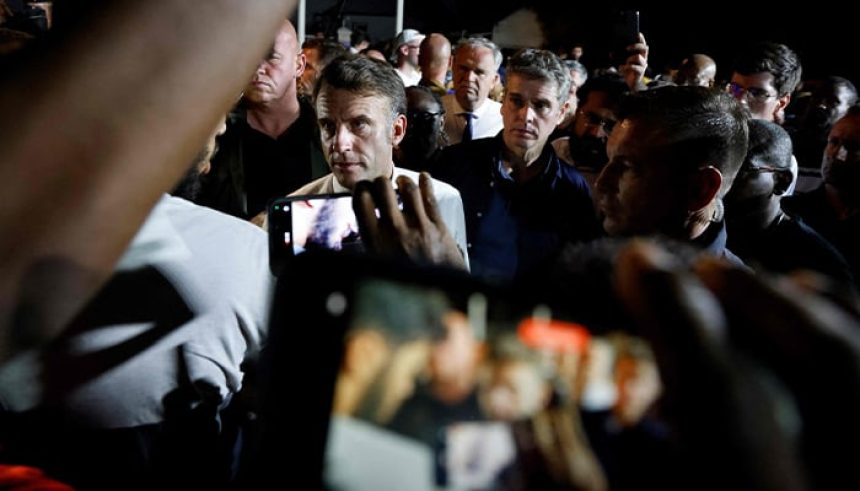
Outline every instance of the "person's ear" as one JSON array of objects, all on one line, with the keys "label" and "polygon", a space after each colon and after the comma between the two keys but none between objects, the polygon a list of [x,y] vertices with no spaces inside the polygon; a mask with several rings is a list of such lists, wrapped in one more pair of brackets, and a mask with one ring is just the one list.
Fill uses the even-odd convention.
[{"label": "person's ear", "polygon": [[722,173],[715,167],[711,165],[707,165],[700,168],[692,175],[688,190],[688,211],[693,212],[703,209],[709,205],[719,193],[723,179]]},{"label": "person's ear", "polygon": [[784,111],[787,106],[791,100],[791,93],[782,96],[777,99],[777,104],[775,108],[773,113],[774,117],[774,121],[781,122],[784,118]]},{"label": "person's ear", "polygon": [[560,109],[556,124],[557,125],[561,123],[566,115],[570,107],[570,103],[569,100],[565,100],[563,104],[562,103]]},{"label": "person's ear", "polygon": [[391,131],[391,138],[393,146],[397,146],[403,139],[405,135],[407,127],[407,120],[406,116],[402,114],[398,114],[395,118],[392,124]]},{"label": "person's ear", "polygon": [[304,52],[299,52],[296,56],[296,65],[295,78],[298,79],[302,76],[306,66],[306,56]]},{"label": "person's ear", "polygon": [[777,196],[783,196],[788,190],[791,185],[793,178],[791,171],[787,169],[784,169],[773,172],[774,185],[773,194]]}]

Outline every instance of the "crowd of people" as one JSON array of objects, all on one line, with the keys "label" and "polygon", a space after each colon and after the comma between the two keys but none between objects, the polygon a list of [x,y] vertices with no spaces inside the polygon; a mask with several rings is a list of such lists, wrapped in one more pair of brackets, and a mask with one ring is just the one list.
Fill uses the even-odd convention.
[{"label": "crowd of people", "polygon": [[[351,327],[336,345],[336,382],[321,404],[332,409],[327,440],[303,443],[300,420],[288,447],[321,462],[320,482],[338,489],[430,489],[438,485],[515,489],[853,489],[850,446],[860,434],[853,416],[860,407],[860,233],[860,108],[853,82],[837,76],[804,81],[800,58],[789,46],[771,41],[752,43],[732,61],[729,79],[720,82],[713,57],[692,52],[672,74],[653,75],[647,66],[652,47],[641,33],[615,66],[597,67],[536,47],[507,52],[485,37],[404,30],[386,43],[351,46],[313,37],[300,46],[291,16],[295,1],[212,0],[205,10],[182,0],[60,2],[23,22],[19,2],[0,2],[0,182],[4,203],[0,222],[0,484],[54,478],[80,490],[178,485],[245,488],[259,484],[260,459],[272,462],[271,446],[260,446],[273,415],[265,411],[270,339],[278,339],[277,356],[315,357],[314,345],[283,350],[303,313],[299,303],[286,316],[277,309],[276,284],[335,281],[341,261],[319,262],[309,275],[287,265],[276,279],[269,270],[268,204],[277,197],[350,193],[363,245],[357,256],[412,263],[519,294],[534,309],[501,323],[484,297],[459,298],[444,289],[417,290],[417,280],[356,290]],[[460,443],[450,470],[439,472],[438,448],[443,434]],[[313,395],[282,386],[298,406]],[[284,454],[284,478],[316,468],[293,469]],[[337,311],[336,297],[316,300]]]}]

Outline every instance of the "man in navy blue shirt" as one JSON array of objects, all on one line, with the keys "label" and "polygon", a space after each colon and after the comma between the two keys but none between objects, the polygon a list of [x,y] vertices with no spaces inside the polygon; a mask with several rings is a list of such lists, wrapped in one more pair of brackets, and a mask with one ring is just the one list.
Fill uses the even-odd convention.
[{"label": "man in navy blue shirt", "polygon": [[472,272],[485,278],[508,280],[529,272],[554,257],[564,242],[588,240],[598,236],[599,230],[589,188],[582,176],[572,167],[562,164],[547,139],[565,113],[570,82],[569,73],[556,55],[544,50],[524,49],[514,55],[507,66],[505,97],[501,110],[504,123],[503,131],[495,137],[475,140],[446,148],[439,160],[434,175],[457,186],[463,199],[466,216],[468,246]]}]

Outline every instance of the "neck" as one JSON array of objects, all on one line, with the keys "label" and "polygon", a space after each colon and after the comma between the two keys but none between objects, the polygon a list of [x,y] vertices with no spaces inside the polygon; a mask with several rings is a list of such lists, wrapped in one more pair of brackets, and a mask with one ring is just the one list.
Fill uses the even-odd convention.
[{"label": "neck", "polygon": [[522,153],[512,151],[509,147],[505,146],[505,150],[503,158],[503,165],[511,174],[514,179],[519,182],[525,181],[540,173],[544,169],[539,165],[538,161],[543,149],[543,144],[536,148],[530,149]]},{"label": "neck", "polygon": [[839,190],[830,184],[825,182],[825,195],[828,203],[833,210],[838,219],[845,219],[854,216],[860,211],[857,207],[850,204],[844,200]]},{"label": "neck", "polygon": [[457,101],[460,106],[466,111],[474,113],[482,106],[486,99],[486,98],[478,100],[474,104],[468,103],[464,104],[463,102],[458,99]]},{"label": "neck", "polygon": [[250,105],[247,110],[247,122],[252,128],[273,138],[277,138],[289,129],[300,116],[300,105],[296,96],[294,95],[286,95],[280,99],[270,102]]}]

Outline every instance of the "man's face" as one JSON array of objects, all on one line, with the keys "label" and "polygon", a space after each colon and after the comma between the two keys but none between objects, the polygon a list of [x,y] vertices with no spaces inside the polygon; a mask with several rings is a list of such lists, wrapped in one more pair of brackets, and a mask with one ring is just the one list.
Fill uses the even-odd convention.
[{"label": "man's face", "polygon": [[787,105],[790,98],[790,93],[780,97],[773,83],[773,74],[765,72],[743,75],[736,72],[732,75],[728,91],[733,96],[743,105],[748,108],[753,119],[759,119],[773,122],[777,122],[780,111]]},{"label": "man's face", "polygon": [[416,39],[402,46],[401,47],[405,56],[406,63],[414,67],[419,67],[420,43],[422,39]]},{"label": "man's face", "polygon": [[649,129],[647,124],[627,119],[621,122],[614,128],[607,145],[608,162],[595,182],[595,194],[598,207],[603,217],[603,227],[609,236],[643,235],[655,233],[676,234],[683,226],[687,216],[686,204],[684,197],[687,193],[685,179],[681,176],[675,176],[668,155],[664,137],[659,130]]},{"label": "man's face", "polygon": [[315,48],[303,48],[302,52],[305,58],[305,62],[304,69],[299,79],[298,86],[298,93],[308,96],[312,94],[314,85],[319,77],[321,70],[319,70],[319,50]]},{"label": "man's face", "polygon": [[787,173],[786,178],[790,180],[790,171],[786,169],[778,170],[760,157],[754,156],[745,160],[738,172],[729,191],[724,198],[726,208],[729,212],[729,217],[764,211],[769,204],[777,186],[778,173],[783,174]]},{"label": "man's face", "polygon": [[393,170],[392,150],[402,140],[406,127],[406,118],[402,114],[392,119],[391,103],[389,99],[380,95],[363,95],[342,89],[335,89],[325,86],[320,92],[316,101],[317,116],[321,134],[321,142],[325,157],[335,177],[340,184],[350,189],[360,180],[371,180],[379,176],[390,177]]},{"label": "man's face", "polygon": [[409,146],[421,155],[429,155],[439,147],[444,120],[444,114],[442,106],[429,94],[417,91],[407,90],[408,114],[408,130],[400,147]]},{"label": "man's face", "polygon": [[571,150],[575,161],[579,164],[598,168],[603,166],[607,161],[606,152],[606,146],[609,135],[616,123],[615,106],[606,92],[591,91],[581,103],[575,117],[573,130],[576,138],[571,140]]},{"label": "man's face", "polygon": [[860,201],[860,116],[847,116],[838,121],[830,131],[822,162],[822,174],[825,181],[840,190],[841,194],[855,202]]},{"label": "man's face", "polygon": [[555,82],[526,78],[516,74],[512,74],[508,77],[504,101],[501,110],[504,124],[503,139],[508,149],[519,156],[530,151],[540,152],[550,135],[563,116],[566,105],[562,105],[558,100],[558,89]]},{"label": "man's face", "polygon": [[258,66],[253,78],[244,91],[244,99],[253,104],[264,104],[280,100],[287,94],[290,89],[295,87],[297,77],[301,75],[304,68],[304,55],[298,54],[297,43],[294,32],[291,26],[286,26],[280,30],[270,51]]},{"label": "man's face", "polygon": [[472,111],[478,108],[487,98],[492,88],[500,76],[496,72],[492,49],[484,47],[463,46],[455,53],[452,70],[456,100],[466,111]]},{"label": "man's face", "polygon": [[840,85],[836,86],[830,85],[817,91],[812,95],[806,115],[805,122],[813,127],[821,129],[825,131],[831,127],[841,118],[845,115],[851,104],[852,98],[851,92],[845,87]]}]

